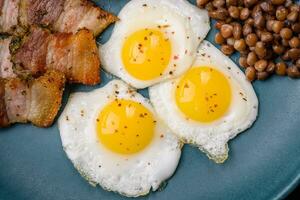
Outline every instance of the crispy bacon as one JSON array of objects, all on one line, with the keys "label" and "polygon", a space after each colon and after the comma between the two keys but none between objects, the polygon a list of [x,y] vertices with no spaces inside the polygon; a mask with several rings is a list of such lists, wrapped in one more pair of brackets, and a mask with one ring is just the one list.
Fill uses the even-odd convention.
[{"label": "crispy bacon", "polygon": [[30,73],[31,75],[38,76],[48,69],[55,69],[64,72],[69,83],[81,83],[89,85],[93,85],[100,82],[99,67],[100,69],[100,61],[96,44],[95,39],[91,31],[83,29],[74,34],[68,33],[59,33],[50,35],[49,31],[39,28],[34,28],[27,38],[24,40],[24,44],[18,49],[13,57],[13,61],[19,70],[18,74]]},{"label": "crispy bacon", "polygon": [[65,0],[21,0],[19,13],[20,15],[20,21],[23,26],[38,25],[47,26],[51,25],[55,22],[56,22],[63,10]]},{"label": "crispy bacon", "polygon": [[118,18],[112,14],[103,10],[95,5],[91,2],[86,0],[65,0],[64,10],[56,22],[53,27],[55,31],[64,32],[71,32],[75,33],[78,29],[86,28],[92,31],[96,36],[100,33],[112,23],[118,20]]},{"label": "crispy bacon", "polygon": [[22,69],[36,75],[39,74],[43,73],[45,71],[46,59],[47,50],[48,44],[50,37],[50,33],[48,30],[41,28],[36,27],[32,27],[31,31],[29,35],[24,37],[23,39],[23,43],[19,49],[17,51],[13,57],[13,62]]},{"label": "crispy bacon", "polygon": [[18,24],[18,16],[19,16],[18,12],[19,8],[19,4],[20,0],[1,0],[0,3],[0,33],[12,33],[16,28]]},{"label": "crispy bacon", "polygon": [[13,65],[11,61],[11,56],[9,47],[12,39],[11,37],[7,37],[9,38],[1,39],[0,40],[0,78],[12,78],[16,77],[16,75],[13,71]]},{"label": "crispy bacon", "polygon": [[59,70],[64,72],[69,82],[76,83],[81,83],[85,84],[92,85],[96,84],[100,82],[99,69],[100,71],[100,60],[99,60],[97,47],[93,35],[89,30],[83,29],[78,32],[74,35],[65,33],[59,33],[54,35],[49,43],[46,64],[47,68],[51,68]]},{"label": "crispy bacon", "polygon": [[[119,19],[112,14],[103,10],[95,5],[95,4],[87,0],[0,0],[0,33],[7,33],[17,35],[20,31],[20,35],[24,32],[23,28],[28,28],[33,25],[39,25],[44,27],[48,27],[55,32],[68,32],[75,33],[82,28],[86,28],[92,31],[95,36],[102,32],[106,27],[117,20]],[[17,27],[19,31],[14,31]]]},{"label": "crispy bacon", "polygon": [[44,75],[36,79],[28,81],[22,80],[18,78],[14,78],[6,80],[0,80],[0,127],[5,127],[11,124],[16,123],[25,123],[30,122],[35,125],[41,127],[46,127],[50,126],[53,122],[56,116],[61,105],[63,90],[65,82],[64,74],[58,71],[52,70],[48,70]]}]

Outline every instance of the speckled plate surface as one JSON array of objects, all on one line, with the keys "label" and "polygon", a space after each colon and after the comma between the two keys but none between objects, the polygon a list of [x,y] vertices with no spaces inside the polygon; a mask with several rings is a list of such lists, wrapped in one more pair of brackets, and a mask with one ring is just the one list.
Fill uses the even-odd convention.
[{"label": "speckled plate surface", "polygon": [[[207,157],[197,149],[187,145],[183,149],[181,161],[175,174],[169,181],[167,186],[164,190],[153,193],[140,199],[178,200],[197,199],[214,200],[218,199],[249,200],[270,200],[283,198],[299,183],[300,175],[300,80],[292,80],[288,78],[274,77],[265,82],[256,82],[254,86],[260,101],[260,110],[258,119],[254,126],[229,143],[230,149],[229,159],[222,165],[218,165],[207,159]],[[16,125],[10,128],[0,130],[0,200],[54,200],[64,200],[68,199],[79,200],[114,199],[112,200],[126,199],[117,194],[105,191],[99,187],[93,188],[80,176],[66,156],[62,148],[58,129],[56,124],[50,129],[41,129],[28,125]],[[127,0],[98,0],[97,4],[117,14]],[[95,87],[71,86],[66,89],[64,101],[66,103],[68,95],[75,91],[86,91],[101,87],[111,79],[106,74],[102,73],[103,83],[99,86]],[[97,41],[102,42],[107,41],[111,32],[112,26]],[[213,41],[214,30],[212,30],[207,38],[209,41]],[[147,95],[147,91],[142,91],[143,95]],[[237,57],[233,56],[235,62]]]}]

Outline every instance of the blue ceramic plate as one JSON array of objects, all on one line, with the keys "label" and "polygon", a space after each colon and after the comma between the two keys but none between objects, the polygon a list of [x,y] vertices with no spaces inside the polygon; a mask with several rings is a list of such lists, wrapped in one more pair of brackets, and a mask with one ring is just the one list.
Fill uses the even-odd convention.
[{"label": "blue ceramic plate", "polygon": [[[223,165],[218,165],[207,159],[207,157],[197,149],[187,145],[183,149],[181,161],[175,174],[169,181],[167,186],[164,190],[153,193],[141,199],[172,199],[176,200],[199,199],[213,200],[217,199],[256,200],[270,200],[283,198],[299,183],[300,174],[300,80],[292,80],[288,78],[273,77],[265,82],[255,82],[254,86],[260,101],[260,110],[258,119],[254,126],[230,142],[230,157]],[[24,199],[37,200],[63,200],[67,199],[78,200],[112,199],[117,200],[125,198],[114,193],[105,191],[99,187],[93,188],[80,176],[66,156],[62,148],[58,129],[56,124],[50,129],[41,129],[28,125],[17,125],[0,131],[0,200],[20,200]],[[100,0],[96,2],[104,8],[117,14],[127,0]],[[71,86],[66,89],[64,103],[66,103],[69,93],[76,91],[86,91],[101,87],[109,81],[108,77],[102,72],[103,83],[96,87]],[[104,42],[109,38],[112,28],[111,26],[97,41]],[[213,41],[214,31],[211,31],[207,39]],[[142,91],[146,96],[148,91]],[[232,57],[236,61],[237,57]]]}]

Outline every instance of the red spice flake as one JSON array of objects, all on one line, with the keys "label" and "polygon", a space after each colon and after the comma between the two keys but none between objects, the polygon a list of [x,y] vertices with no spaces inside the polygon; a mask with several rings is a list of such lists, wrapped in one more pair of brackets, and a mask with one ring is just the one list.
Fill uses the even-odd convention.
[{"label": "red spice flake", "polygon": [[175,61],[176,60],[180,58],[178,57],[180,56],[176,55],[173,57]]}]

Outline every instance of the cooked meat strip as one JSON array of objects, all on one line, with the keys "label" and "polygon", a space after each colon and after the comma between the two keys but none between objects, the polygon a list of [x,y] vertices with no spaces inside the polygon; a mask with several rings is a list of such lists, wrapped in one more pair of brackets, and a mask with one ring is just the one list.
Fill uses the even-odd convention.
[{"label": "cooked meat strip", "polygon": [[28,84],[24,81],[18,78],[14,78],[8,80],[5,85],[5,99],[7,115],[10,123],[26,123],[27,121],[27,114],[29,110],[28,106],[27,105],[30,98],[30,97],[27,96],[31,93],[29,93],[29,88]]},{"label": "cooked meat strip", "polygon": [[12,33],[17,26],[18,24],[18,19],[19,13],[18,15],[19,5],[19,1],[21,0],[1,0],[0,5],[1,10],[0,11],[0,33]]},{"label": "cooked meat strip", "polygon": [[20,21],[23,26],[38,25],[47,26],[51,25],[55,22],[56,22],[63,10],[65,0],[21,0],[20,4],[20,8],[19,12],[20,16]]},{"label": "cooked meat strip", "polygon": [[20,74],[28,73],[35,76],[42,74],[47,69],[56,69],[62,72],[66,75],[68,81],[72,83],[81,83],[89,85],[93,85],[100,82],[99,67],[100,69],[100,61],[95,39],[92,32],[86,29],[82,29],[75,34],[69,33],[59,33],[50,35],[50,33],[44,29],[35,27],[26,39],[23,45],[18,49],[13,57],[13,61],[16,65],[17,73]]},{"label": "cooked meat strip", "polygon": [[0,127],[5,127],[9,125],[9,122],[6,110],[5,99],[5,84],[4,79],[3,81],[0,77]]},{"label": "cooked meat strip", "polygon": [[39,74],[43,73],[45,70],[47,51],[48,44],[50,37],[50,33],[47,29],[40,28],[33,26],[31,30],[30,34],[23,39],[23,43],[19,49],[17,51],[13,57],[13,62],[22,69],[36,75]]},{"label": "cooked meat strip", "polygon": [[52,70],[48,70],[44,75],[36,79],[28,81],[22,80],[19,78],[14,78],[5,80],[0,80],[0,127],[5,127],[11,124],[16,123],[25,123],[30,122],[35,125],[41,127],[46,127],[50,126],[53,122],[56,116],[61,105],[61,103],[65,81],[64,74],[58,71]]},{"label": "cooked meat strip", "polygon": [[9,47],[12,39],[11,37],[7,37],[9,38],[1,39],[0,40],[0,78],[11,78],[16,77],[16,75],[13,71],[13,65],[11,61],[11,56]]},{"label": "cooked meat strip", "polygon": [[118,20],[118,18],[112,14],[103,10],[94,4],[94,3],[87,0],[0,0],[0,33],[7,33],[15,35],[19,35],[24,33],[24,30],[28,29],[32,25],[39,25],[44,27],[46,26],[56,32],[70,32],[75,33],[82,28],[86,28],[92,31],[96,37],[101,32],[110,24]]},{"label": "cooked meat strip", "polygon": [[99,60],[97,47],[92,33],[86,29],[82,29],[75,34],[62,33],[54,34],[52,38],[49,43],[47,56],[46,67],[59,70],[65,73],[66,77],[69,82],[76,83],[81,83],[85,84],[92,85],[96,84],[100,82],[99,70],[100,66],[100,60]]},{"label": "cooked meat strip", "polygon": [[30,109],[28,115],[28,121],[37,126],[42,127],[46,127],[50,126],[53,122],[61,106],[63,91],[65,82],[65,78],[64,74],[58,71],[52,70],[48,70],[44,75],[38,78],[31,82],[30,89],[30,94],[31,98],[30,103]]},{"label": "cooked meat strip", "polygon": [[64,10],[61,14],[59,18],[54,24],[53,29],[59,32],[71,32],[75,33],[78,29],[86,28],[92,31],[95,36],[102,32],[108,26],[112,23],[118,20],[118,18],[112,14],[103,10],[90,1],[84,0],[65,0]]}]

